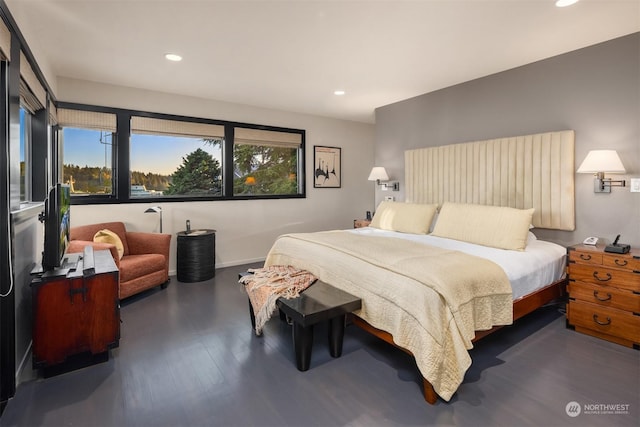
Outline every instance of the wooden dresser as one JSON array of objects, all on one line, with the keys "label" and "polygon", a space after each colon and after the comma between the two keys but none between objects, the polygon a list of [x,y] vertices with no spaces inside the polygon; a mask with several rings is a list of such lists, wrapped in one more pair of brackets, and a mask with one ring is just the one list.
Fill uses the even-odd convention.
[{"label": "wooden dresser", "polygon": [[577,331],[626,346],[640,348],[640,250],[634,248],[628,254],[620,254],[604,252],[604,245],[592,246],[579,244],[568,248],[568,265],[567,269],[569,301],[567,305],[567,323]]},{"label": "wooden dresser", "polygon": [[[62,364],[77,355],[86,354],[92,356],[101,355],[94,360],[103,361],[108,359],[108,350],[119,346],[120,333],[120,309],[118,292],[119,272],[109,250],[94,251],[90,246],[85,249],[83,258],[77,261],[77,268],[62,275],[43,273],[36,275],[31,282],[33,311],[33,348],[32,361],[34,369],[49,368]],[[63,372],[51,368],[50,373]],[[69,259],[80,254],[68,254]],[[89,262],[89,255],[93,261]],[[45,377],[50,375],[45,372]]]}]

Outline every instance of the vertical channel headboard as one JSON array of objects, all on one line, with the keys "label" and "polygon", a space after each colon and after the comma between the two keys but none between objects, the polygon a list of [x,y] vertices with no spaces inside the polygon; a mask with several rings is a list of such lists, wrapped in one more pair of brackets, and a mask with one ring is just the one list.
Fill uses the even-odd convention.
[{"label": "vertical channel headboard", "polygon": [[534,207],[533,226],[541,228],[567,230],[575,230],[574,175],[575,171],[574,150],[575,134],[573,130],[487,140],[405,151],[405,173],[406,201],[417,203],[437,203],[441,205],[446,201],[498,206],[507,206],[522,209]]}]

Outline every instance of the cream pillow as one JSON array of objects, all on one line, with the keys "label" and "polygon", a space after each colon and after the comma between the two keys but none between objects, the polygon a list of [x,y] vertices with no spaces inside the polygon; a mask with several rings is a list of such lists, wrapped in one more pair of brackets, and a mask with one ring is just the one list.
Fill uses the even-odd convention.
[{"label": "cream pillow", "polygon": [[432,235],[503,249],[523,251],[526,246],[529,230],[534,209],[521,210],[516,208],[452,203],[446,202],[441,209],[435,226]]},{"label": "cream pillow", "polygon": [[437,208],[437,204],[420,204],[384,201],[379,205],[370,225],[372,227],[387,230],[416,234],[426,234],[428,231]]},{"label": "cream pillow", "polygon": [[93,238],[93,241],[99,243],[107,243],[112,244],[116,247],[118,254],[120,260],[124,253],[124,247],[122,242],[118,235],[114,232],[110,230],[106,229],[102,229],[102,230],[97,231]]}]

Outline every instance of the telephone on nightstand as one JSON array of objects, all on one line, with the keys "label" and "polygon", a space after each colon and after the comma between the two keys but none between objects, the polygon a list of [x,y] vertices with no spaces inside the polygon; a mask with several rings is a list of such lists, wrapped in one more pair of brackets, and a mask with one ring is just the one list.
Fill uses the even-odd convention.
[{"label": "telephone on nightstand", "polygon": [[606,252],[616,253],[623,254],[628,253],[630,250],[630,246],[631,245],[627,244],[618,243],[620,236],[618,234],[614,241],[611,245],[607,245],[604,250]]},{"label": "telephone on nightstand", "polygon": [[598,238],[596,237],[587,237],[583,242],[583,244],[588,245],[596,245],[598,241]]}]

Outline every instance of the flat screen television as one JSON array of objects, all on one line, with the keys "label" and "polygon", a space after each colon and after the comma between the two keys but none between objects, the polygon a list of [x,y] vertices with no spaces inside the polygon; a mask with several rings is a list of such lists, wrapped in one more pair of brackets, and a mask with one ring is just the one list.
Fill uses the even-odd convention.
[{"label": "flat screen television", "polygon": [[[44,247],[42,261],[42,269],[46,272],[54,271],[65,268],[63,264],[63,259],[69,244],[70,222],[70,186],[58,183],[50,188],[45,204],[44,219]],[[61,272],[61,274],[66,274],[66,272]]]}]

